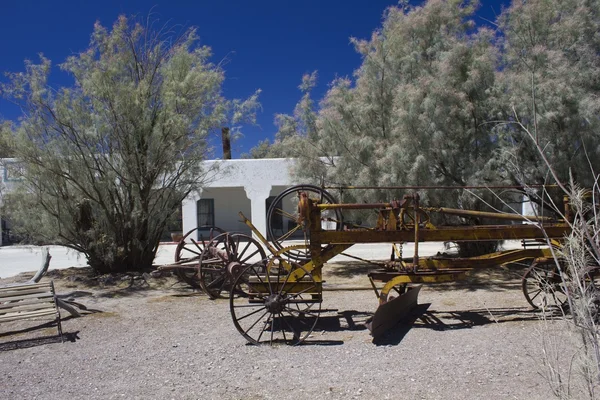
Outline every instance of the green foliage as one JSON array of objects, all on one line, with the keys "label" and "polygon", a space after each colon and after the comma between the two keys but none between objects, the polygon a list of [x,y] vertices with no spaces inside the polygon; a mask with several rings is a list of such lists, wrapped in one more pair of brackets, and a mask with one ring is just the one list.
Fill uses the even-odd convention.
[{"label": "green foliage", "polygon": [[[600,39],[597,34],[600,29],[600,5],[597,1],[577,0],[543,0],[529,1],[515,0],[498,21],[504,34],[500,43],[503,50],[503,69],[498,73],[499,119],[508,120],[517,118],[524,126],[506,125],[499,126],[498,132],[502,140],[502,162],[512,165],[518,165],[519,174],[512,174],[513,181],[527,180],[527,183],[542,183],[548,180],[548,171],[539,154],[526,135],[525,128],[533,133],[536,141],[554,167],[560,180],[567,183],[571,171],[579,184],[589,187],[595,182],[593,170],[597,171],[600,149],[597,144],[600,125],[598,118],[600,107],[598,96],[600,92]],[[590,161],[593,167],[590,171]]]},{"label": "green foliage", "polygon": [[9,121],[2,121],[0,124],[0,159],[4,158],[8,158],[12,157],[9,145],[9,139],[11,135],[12,131],[12,123]]},{"label": "green foliage", "polygon": [[23,196],[11,196],[16,202],[11,205],[15,222],[24,221],[34,215],[40,226],[20,226],[33,238],[65,244],[85,253],[91,266],[100,272],[141,269],[151,266],[163,230],[187,194],[201,186],[206,176],[201,163],[207,155],[206,137],[211,131],[225,125],[253,121],[258,92],[245,101],[228,101],[220,94],[225,75],[220,67],[209,62],[210,48],[197,45],[197,33],[191,28],[176,38],[170,31],[156,31],[121,16],[110,30],[96,23],[88,50],[68,58],[60,67],[74,79],[74,86],[55,89],[47,84],[51,62],[42,56],[39,65],[26,61],[26,72],[9,74],[9,80],[0,87],[2,94],[21,104],[26,113],[10,135],[4,135],[11,151],[24,165]]}]

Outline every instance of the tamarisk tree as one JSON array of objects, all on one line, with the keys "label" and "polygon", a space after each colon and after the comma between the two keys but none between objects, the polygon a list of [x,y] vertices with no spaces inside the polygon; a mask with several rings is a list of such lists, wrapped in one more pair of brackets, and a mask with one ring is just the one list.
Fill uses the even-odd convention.
[{"label": "tamarisk tree", "polygon": [[233,122],[253,121],[258,92],[246,100],[228,101],[220,94],[225,72],[210,62],[211,49],[197,44],[198,38],[193,28],[175,36],[170,30],[154,31],[149,27],[121,16],[110,30],[96,23],[88,50],[67,58],[60,68],[72,77],[75,85],[55,90],[47,83],[52,63],[42,56],[39,65],[27,61],[25,72],[8,74],[9,79],[1,86],[2,94],[20,104],[25,113],[13,129],[5,129],[3,135],[11,154],[22,162],[22,188],[6,200],[15,226],[34,239],[63,244],[83,252],[94,269],[102,273],[151,267],[163,229],[188,193],[198,188],[206,181],[209,171],[203,171],[201,161],[207,157],[207,137],[212,130]]},{"label": "tamarisk tree", "polygon": [[[272,147],[276,150],[282,147],[303,149],[295,152],[288,151],[288,156],[298,156],[300,165],[297,171],[301,179],[326,177],[327,181],[342,184],[371,186],[418,185],[442,185],[461,186],[488,182],[490,155],[495,145],[490,134],[493,126],[483,123],[490,119],[490,97],[494,86],[497,57],[493,32],[487,29],[475,29],[471,18],[477,6],[476,2],[431,0],[418,7],[409,6],[407,1],[387,10],[381,28],[375,31],[369,40],[351,39],[362,58],[362,63],[351,78],[337,78],[315,112],[308,114],[306,94],[298,105],[295,114],[287,117],[285,127],[295,126],[289,119],[306,128],[296,130],[296,135],[286,134]],[[371,191],[351,200],[389,200],[390,193]],[[458,201],[458,192],[454,192],[454,204]],[[303,138],[299,146],[297,137]]]},{"label": "tamarisk tree", "polygon": [[[497,72],[499,119],[507,121],[518,119],[519,124],[500,124],[497,130],[503,151],[500,158],[502,164],[518,166],[507,171],[518,171],[510,174],[508,178],[513,182],[542,183],[553,179],[541,157],[542,152],[553,166],[557,177],[563,182],[569,182],[572,173],[575,181],[585,187],[590,187],[597,182],[593,172],[597,173],[600,154],[598,143],[600,131],[600,103],[598,99],[600,92],[600,3],[596,1],[578,0],[513,0],[511,5],[499,18],[499,27],[503,33],[501,40],[502,61],[503,69]],[[535,145],[530,142],[527,132],[534,133]]]}]

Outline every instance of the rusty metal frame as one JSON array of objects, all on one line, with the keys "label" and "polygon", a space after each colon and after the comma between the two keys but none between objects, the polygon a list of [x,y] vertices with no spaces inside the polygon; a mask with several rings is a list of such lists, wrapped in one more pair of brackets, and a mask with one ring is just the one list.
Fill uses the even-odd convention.
[{"label": "rusty metal frame", "polygon": [[[420,208],[418,194],[412,196],[405,196],[403,203],[347,204],[319,204],[314,200],[298,211],[309,221],[310,237],[311,261],[313,269],[320,271],[324,264],[322,247],[339,249],[344,245],[340,252],[357,243],[414,243],[414,254],[411,261],[406,259],[397,262],[397,268],[380,274],[374,273],[369,275],[370,279],[386,283],[386,287],[394,284],[444,282],[464,277],[464,273],[476,268],[481,268],[550,256],[550,249],[536,249],[528,248],[493,253],[475,257],[461,258],[419,257],[419,243],[434,241],[474,241],[517,240],[552,240],[555,245],[572,229],[567,222],[545,217],[536,217],[435,207]],[[376,229],[356,229],[341,231],[323,230],[320,222],[321,211],[334,208],[349,209],[378,209],[380,215]],[[463,216],[480,217],[516,221],[537,221],[529,224],[464,226],[433,226],[428,219],[426,223],[420,223],[421,214],[442,213]],[[412,224],[404,224],[400,215],[412,215]],[[333,255],[328,253],[328,260]],[[382,217],[387,212],[388,217]]]}]

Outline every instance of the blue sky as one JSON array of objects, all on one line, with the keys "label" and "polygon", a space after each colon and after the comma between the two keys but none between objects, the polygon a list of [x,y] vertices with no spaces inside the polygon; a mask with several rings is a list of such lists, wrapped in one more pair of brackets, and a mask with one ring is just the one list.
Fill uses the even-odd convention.
[{"label": "blue sky", "polygon": [[[301,94],[297,88],[303,74],[318,70],[319,84],[314,97],[320,99],[335,76],[349,76],[360,64],[361,60],[348,41],[350,37],[366,38],[380,26],[383,13],[388,6],[397,4],[397,0],[245,0],[167,0],[143,1],[139,0],[65,1],[0,0],[0,71],[22,71],[24,59],[37,60],[37,54],[42,53],[56,65],[65,60],[67,56],[85,49],[88,45],[94,22],[98,20],[105,26],[111,26],[120,14],[146,16],[151,12],[162,22],[197,27],[201,42],[213,49],[215,63],[227,59],[224,91],[227,97],[245,98],[260,88],[262,109],[258,116],[258,126],[244,127],[244,137],[233,144],[233,157],[237,158],[264,138],[273,139],[276,129],[272,121],[275,113],[291,113]],[[491,20],[509,0],[482,0],[479,16]],[[4,100],[0,100],[0,119],[17,120],[20,110]],[[68,79],[57,74],[53,76],[53,85],[69,84]],[[220,157],[220,149],[215,154]]]}]

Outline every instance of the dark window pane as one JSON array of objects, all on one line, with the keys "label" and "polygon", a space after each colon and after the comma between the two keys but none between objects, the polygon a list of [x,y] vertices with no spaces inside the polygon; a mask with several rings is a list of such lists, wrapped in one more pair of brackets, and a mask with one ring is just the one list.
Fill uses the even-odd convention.
[{"label": "dark window pane", "polygon": [[200,199],[197,203],[197,221],[198,227],[206,226],[210,226],[210,227],[214,226],[214,199]]}]

